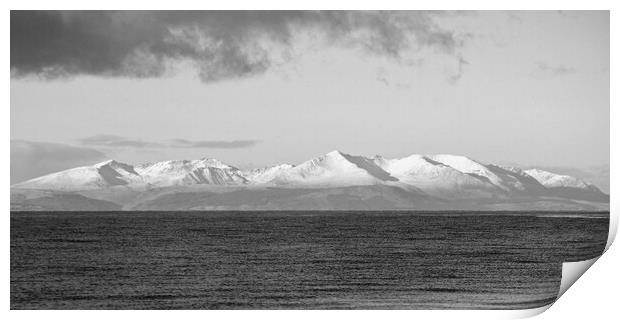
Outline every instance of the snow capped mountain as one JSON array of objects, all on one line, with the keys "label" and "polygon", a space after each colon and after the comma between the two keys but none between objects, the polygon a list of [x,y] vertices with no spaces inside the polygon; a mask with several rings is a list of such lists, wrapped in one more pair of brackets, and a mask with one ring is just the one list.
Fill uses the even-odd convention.
[{"label": "snow capped mountain", "polygon": [[474,176],[456,169],[443,163],[433,160],[429,156],[416,155],[412,155],[407,157],[399,159],[388,159],[378,156],[373,159],[375,163],[400,181],[407,184],[413,185],[430,194],[439,196],[449,194],[457,198],[477,196],[482,197],[489,197],[500,191],[496,186]]},{"label": "snow capped mountain", "polygon": [[545,188],[535,179],[519,168],[498,166],[496,165],[482,163],[464,156],[450,155],[440,155],[428,156],[433,160],[451,167],[461,172],[469,175],[487,183],[491,184],[507,193],[532,194],[540,194]]},{"label": "snow capped mountain", "polygon": [[18,188],[46,189],[53,190],[65,190],[63,191],[98,189],[116,186],[134,185],[143,183],[143,179],[135,170],[133,166],[112,160],[108,160],[91,166],[80,167],[50,174],[14,185],[13,187]]},{"label": "snow capped mountain", "polygon": [[244,184],[248,182],[239,169],[225,164],[215,159],[204,158],[199,160],[173,160],[139,165],[135,167],[131,165],[118,162],[114,160],[110,160],[90,166],[80,167],[50,174],[14,185],[15,188],[45,189],[70,191],[100,189],[118,186],[137,187],[160,187],[201,184],[222,185]]},{"label": "snow capped mountain", "polygon": [[291,185],[322,186],[351,186],[372,185],[398,180],[375,164],[372,160],[362,157],[345,154],[339,151],[333,151],[324,155],[305,162],[297,166],[291,167],[281,171],[269,182],[278,185]]},{"label": "snow capped mountain", "polygon": [[[462,209],[468,203],[474,208],[487,205],[491,208],[503,207],[512,208],[598,208],[583,203],[609,203],[609,197],[593,185],[576,178],[536,169],[526,170],[483,163],[459,155],[411,155],[403,158],[389,159],[378,156],[370,158],[333,151],[297,165],[284,164],[244,171],[215,159],[205,158],[197,160],[171,160],[133,166],[112,160],[90,166],[80,167],[50,174],[11,186],[18,192],[50,191],[55,202],[53,208],[67,199],[87,205],[89,198],[119,204],[126,204],[139,207],[142,202],[162,203],[169,200],[172,207],[204,207],[243,208],[255,206],[262,208],[295,207],[297,201],[316,204],[323,208],[343,208],[365,206],[369,208],[410,208],[414,202],[421,208],[453,208]],[[28,198],[23,207],[41,206],[49,200],[35,200]],[[67,197],[66,192],[82,195],[85,199]],[[104,202],[92,201],[97,205]]]},{"label": "snow capped mountain", "polygon": [[246,179],[252,183],[257,184],[269,183],[274,180],[285,175],[287,171],[294,167],[293,165],[287,164],[278,165],[269,167],[248,170],[243,173]]},{"label": "snow capped mountain", "polygon": [[435,161],[451,167],[463,173],[471,175],[473,177],[492,184],[505,191],[510,189],[503,183],[502,179],[493,172],[486,166],[483,164],[464,156],[442,154],[440,155],[433,155],[428,157]]},{"label": "snow capped mountain", "polygon": [[199,160],[179,160],[165,161],[141,165],[136,167],[136,172],[147,182],[152,185],[161,187],[168,186],[205,184],[220,185],[230,185],[243,184],[247,183],[247,179],[242,175],[240,170],[236,168],[223,163],[215,159],[204,158]]},{"label": "snow capped mountain", "polygon": [[501,183],[509,192],[513,192],[529,194],[539,194],[544,193],[545,187],[532,177],[519,168],[502,166],[489,164],[486,167],[498,177]]},{"label": "snow capped mountain", "polygon": [[525,173],[537,180],[540,183],[547,188],[567,188],[582,189],[592,191],[596,191],[601,192],[597,187],[591,184],[571,176],[557,174],[542,170],[538,169],[530,169],[525,171]]}]

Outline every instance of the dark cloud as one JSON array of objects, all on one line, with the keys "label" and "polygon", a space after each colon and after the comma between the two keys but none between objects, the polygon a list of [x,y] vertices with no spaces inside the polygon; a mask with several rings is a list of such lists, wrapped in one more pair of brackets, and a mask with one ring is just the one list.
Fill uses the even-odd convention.
[{"label": "dark cloud", "polygon": [[415,11],[11,11],[11,73],[13,77],[33,75],[49,78],[82,74],[102,76],[155,77],[163,75],[174,62],[184,60],[193,62],[202,81],[213,81],[250,76],[264,72],[273,64],[275,54],[273,48],[279,47],[289,51],[298,33],[311,33],[326,44],[346,47],[398,59],[408,59],[405,53],[425,48],[432,48],[447,54],[453,54],[459,43],[453,34],[438,27],[432,17],[442,13]]},{"label": "dark cloud", "polygon": [[91,164],[98,161],[104,160],[107,157],[101,152],[92,148],[78,147],[62,144],[42,142],[36,142],[20,140],[11,140],[10,167],[10,179],[12,184],[53,172],[64,170],[78,166]]},{"label": "dark cloud", "polygon": [[132,139],[127,138],[115,135],[103,134],[93,136],[77,140],[79,143],[86,146],[113,147],[122,147],[137,148],[154,147],[159,146],[159,144],[140,140]]},{"label": "dark cloud", "polygon": [[171,145],[172,147],[181,148],[201,148],[224,149],[231,149],[252,147],[259,142],[255,140],[241,140],[223,141],[219,140],[197,141],[191,141],[183,139],[173,139]]},{"label": "dark cloud", "polygon": [[559,65],[550,65],[544,62],[538,62],[537,61],[536,66],[539,72],[553,76],[561,76],[576,73],[577,71],[575,68],[562,65],[558,64]]}]

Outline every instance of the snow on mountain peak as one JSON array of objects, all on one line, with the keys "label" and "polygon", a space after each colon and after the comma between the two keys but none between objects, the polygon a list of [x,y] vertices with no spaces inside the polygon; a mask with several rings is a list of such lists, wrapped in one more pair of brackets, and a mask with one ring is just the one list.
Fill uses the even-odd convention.
[{"label": "snow on mountain peak", "polygon": [[437,162],[442,163],[460,171],[466,173],[476,174],[482,176],[486,176],[489,174],[489,170],[482,164],[465,156],[454,155],[448,154],[439,154],[437,155],[427,156],[427,158]]},{"label": "snow on mountain peak", "polygon": [[505,186],[510,191],[517,191],[521,193],[538,194],[545,191],[545,187],[532,177],[519,168],[489,164],[486,167],[491,171],[498,176],[503,186]]},{"label": "snow on mountain peak", "polygon": [[198,160],[196,164],[198,165],[202,165],[206,167],[214,167],[224,169],[238,169],[235,167],[227,164],[217,159],[204,157],[199,160]]},{"label": "snow on mountain peak", "polygon": [[117,163],[117,161],[112,159],[111,159],[104,161],[94,164],[93,167],[101,167],[107,165],[113,165]]},{"label": "snow on mountain peak", "polygon": [[301,188],[311,188],[376,185],[384,184],[419,190],[430,195],[454,199],[479,198],[501,198],[510,195],[559,195],[558,188],[601,192],[596,187],[579,179],[536,169],[526,170],[482,163],[463,156],[445,154],[435,155],[414,154],[400,159],[388,159],[378,155],[371,158],[353,155],[335,150],[297,165],[284,164],[244,171],[213,158],[204,158],[197,160],[169,160],[134,166],[113,160],[109,160],[90,166],[80,167],[46,175],[12,186],[18,188],[61,190],[90,190],[121,186],[130,187],[161,187],[209,184],[222,186],[259,185]]},{"label": "snow on mountain peak", "polygon": [[128,164],[116,161],[117,160],[109,160],[93,165],[93,167],[94,167],[101,171],[102,170],[107,170],[108,168],[119,171],[117,170],[123,171],[129,174],[137,175],[137,173],[136,173],[133,165]]},{"label": "snow on mountain peak", "polygon": [[499,188],[505,191],[508,191],[508,187],[502,183],[502,179],[493,172],[485,165],[479,162],[465,156],[452,155],[448,154],[440,154],[438,155],[428,156],[429,159],[444,164],[462,172],[473,176],[484,181],[487,181]]},{"label": "snow on mountain peak", "polygon": [[343,156],[346,154],[344,153],[339,150],[333,150],[325,154],[325,156]]},{"label": "snow on mountain peak", "polygon": [[337,150],[335,150],[326,154],[307,161],[283,171],[274,178],[273,183],[298,185],[302,184],[314,186],[341,186],[364,185],[371,185],[389,181],[398,181],[393,177],[375,164],[372,160],[364,157],[346,154]]},{"label": "snow on mountain peak", "polygon": [[601,191],[593,185],[572,176],[556,174],[551,172],[539,169],[531,169],[525,170],[525,174],[526,173],[535,179],[543,185],[548,188],[573,188],[589,190],[596,191]]},{"label": "snow on mountain peak", "polygon": [[198,160],[174,160],[152,163],[139,166],[135,169],[149,184],[157,186],[189,185],[200,184],[226,185],[247,183],[246,178],[241,175],[241,171],[216,159],[206,158]]},{"label": "snow on mountain peak", "polygon": [[136,173],[133,166],[112,160],[109,160],[90,166],[79,167],[55,173],[50,174],[23,182],[16,185],[18,187],[40,189],[67,190],[65,191],[78,190],[97,189],[116,186],[122,186],[141,183],[142,179],[138,173]]},{"label": "snow on mountain peak", "polygon": [[293,165],[287,164],[274,165],[276,166],[253,169],[245,171],[243,174],[249,182],[256,184],[268,183],[285,175],[288,170],[294,167]]},{"label": "snow on mountain peak", "polygon": [[452,167],[440,162],[433,160],[431,156],[426,156],[417,154],[413,154],[404,158],[394,159],[374,158],[376,163],[393,176],[399,179],[401,182],[415,186],[425,192],[433,195],[440,196],[448,194],[452,197],[461,198],[465,198],[473,196],[482,197],[491,197],[498,191],[497,187],[486,181],[477,178],[467,173],[462,172]]}]

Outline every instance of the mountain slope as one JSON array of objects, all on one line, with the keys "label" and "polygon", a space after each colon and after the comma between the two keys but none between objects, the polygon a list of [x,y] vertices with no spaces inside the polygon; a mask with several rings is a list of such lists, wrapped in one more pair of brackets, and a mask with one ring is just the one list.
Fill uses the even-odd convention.
[{"label": "mountain slope", "polygon": [[199,160],[179,160],[165,161],[137,166],[136,170],[141,177],[147,182],[152,185],[160,187],[178,185],[208,184],[219,185],[225,185],[242,184],[247,183],[247,179],[242,175],[240,170],[236,168],[223,163],[215,159],[204,158]]},{"label": "mountain slope", "polygon": [[454,198],[465,198],[480,197],[484,198],[498,196],[501,190],[491,183],[460,171],[450,166],[421,155],[411,155],[411,156],[399,159],[386,159],[382,157],[375,157],[374,162],[401,182],[415,186],[427,193],[433,195]]},{"label": "mountain slope", "polygon": [[71,191],[80,190],[98,189],[116,186],[143,184],[143,179],[135,170],[133,166],[112,160],[108,160],[91,166],[80,167],[50,174],[14,185],[13,187],[20,188],[41,189]]},{"label": "mountain slope", "polygon": [[437,162],[444,164],[478,179],[492,184],[505,191],[509,191],[510,188],[503,182],[501,178],[486,166],[481,163],[464,156],[443,154],[430,156],[429,158]]},{"label": "mountain slope", "polygon": [[571,188],[587,190],[594,191],[601,191],[593,185],[585,182],[581,180],[570,176],[557,174],[551,172],[538,169],[530,169],[525,171],[525,173],[534,178],[544,186],[548,188]]},{"label": "mountain slope", "polygon": [[274,166],[262,168],[248,170],[243,172],[243,176],[251,183],[256,184],[263,184],[268,183],[286,174],[286,172],[295,166],[288,164],[282,164]]},{"label": "mountain slope", "polygon": [[512,210],[547,210],[560,209],[591,210],[595,208],[608,208],[609,197],[593,185],[573,177],[536,169],[527,170],[484,163],[459,155],[413,155],[397,159],[387,159],[380,156],[370,158],[333,151],[297,165],[282,164],[270,167],[243,171],[215,159],[205,158],[198,160],[172,160],[133,166],[112,160],[89,166],[75,168],[47,175],[11,186],[12,206],[16,210],[35,208],[58,210],[65,208],[80,208],[91,210],[114,210],[122,205],[124,209],[192,210],[196,209],[279,210],[300,208],[331,209],[371,209],[480,210],[508,208]]},{"label": "mountain slope", "polygon": [[399,181],[367,158],[345,154],[339,151],[333,151],[324,155],[305,162],[297,166],[291,167],[278,173],[270,182],[277,185],[286,185],[316,187],[351,186],[370,185]]},{"label": "mountain slope", "polygon": [[609,195],[605,194],[595,186],[591,184],[571,176],[556,174],[551,172],[538,169],[531,169],[524,171],[529,175],[542,184],[551,195],[564,198],[582,200],[604,202],[609,202]]},{"label": "mountain slope", "polygon": [[545,187],[538,181],[519,168],[494,165],[489,165],[485,166],[498,177],[503,185],[511,192],[516,192],[517,194],[532,195],[541,195],[545,193]]},{"label": "mountain slope", "polygon": [[90,166],[80,167],[46,175],[17,184],[11,187],[26,189],[60,190],[65,191],[96,190],[121,186],[134,187],[163,187],[179,185],[209,184],[216,185],[229,185],[244,184],[248,181],[237,168],[225,164],[217,160],[207,158],[198,160],[176,160],[159,162],[134,166],[110,160]]}]

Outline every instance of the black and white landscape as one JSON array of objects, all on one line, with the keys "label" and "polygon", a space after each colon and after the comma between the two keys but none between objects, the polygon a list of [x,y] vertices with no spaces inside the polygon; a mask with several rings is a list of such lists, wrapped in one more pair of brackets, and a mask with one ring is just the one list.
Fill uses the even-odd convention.
[{"label": "black and white landscape", "polygon": [[283,164],[258,169],[242,170],[215,159],[205,158],[198,160],[175,160],[133,165],[110,160],[89,166],[80,167],[54,173],[13,185],[11,191],[11,210],[41,210],[46,211],[183,210],[545,210],[554,211],[565,210],[600,211],[609,209],[609,197],[592,184],[570,176],[557,174],[539,169],[523,170],[519,168],[482,163],[464,156],[450,155],[413,155],[396,159],[387,159],[381,156],[367,157],[347,154],[339,151],[333,151],[297,165]]},{"label": "black and white landscape", "polygon": [[10,309],[540,309],[554,303],[564,288],[563,263],[595,259],[605,252],[610,226],[610,11],[274,11],[32,11],[12,10],[10,22]]}]

